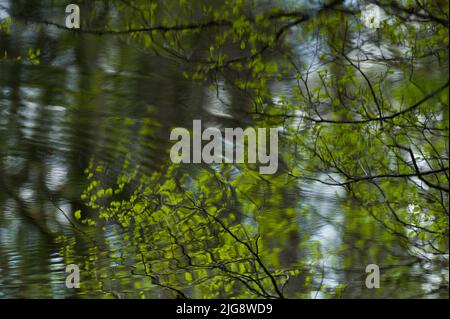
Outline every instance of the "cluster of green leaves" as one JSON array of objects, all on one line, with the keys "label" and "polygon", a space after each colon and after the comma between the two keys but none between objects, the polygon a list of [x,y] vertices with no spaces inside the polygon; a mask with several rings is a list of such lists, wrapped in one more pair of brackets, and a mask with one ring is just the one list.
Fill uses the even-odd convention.
[{"label": "cluster of green leaves", "polygon": [[10,32],[11,18],[9,17],[5,19],[0,19],[0,33],[3,33],[8,34]]},{"label": "cluster of green leaves", "polygon": [[[394,15],[384,22],[381,29],[375,31],[365,30],[355,18],[341,16],[341,26],[329,19],[316,26],[323,35],[322,39],[330,50],[319,58],[323,66],[315,70],[316,78],[310,71],[308,65],[301,67],[294,90],[295,96],[283,103],[281,111],[288,110],[287,117],[294,110],[299,110],[304,123],[311,123],[311,129],[298,131],[298,125],[291,125],[294,144],[309,156],[306,162],[293,168],[294,175],[306,178],[317,177],[304,172],[325,172],[327,176],[320,181],[326,184],[345,187],[351,196],[351,200],[357,202],[371,215],[406,244],[433,254],[446,254],[448,250],[448,77],[448,64],[440,59],[448,59],[448,26],[431,22],[411,23]],[[440,14],[433,10],[433,3],[426,3],[430,15]],[[276,105],[271,112],[280,114],[280,108]],[[378,52],[376,48],[389,54],[389,58]],[[376,31],[377,43],[370,41]],[[430,68],[436,70],[433,75],[428,72]],[[331,27],[337,29],[334,33],[330,32]]]},{"label": "cluster of green leaves", "polygon": [[[291,296],[299,297],[308,292],[312,283],[306,263],[313,261],[295,257],[289,264],[280,260],[280,251],[292,249],[295,255],[301,247],[299,242],[290,248],[292,235],[298,236],[298,226],[288,220],[295,220],[295,211],[291,206],[281,210],[279,215],[268,216],[259,212],[264,205],[279,205],[282,200],[275,195],[269,196],[265,204],[246,200],[261,182],[250,174],[238,174],[228,167],[205,169],[190,173],[173,164],[149,175],[145,174],[137,167],[131,167],[129,157],[124,163],[122,172],[110,187],[101,182],[106,170],[102,164],[93,162],[86,171],[90,182],[82,196],[88,206],[96,212],[93,216],[83,216],[78,211],[75,216],[83,223],[98,227],[105,232],[110,224],[119,225],[121,229],[121,244],[124,252],[131,249],[136,262],[133,266],[135,273],[151,281],[146,284],[139,282],[139,288],[143,291],[161,288],[182,297],[244,297],[285,298],[284,288],[290,280],[302,277],[303,286],[297,287]],[[315,250],[309,247],[311,253]]]}]

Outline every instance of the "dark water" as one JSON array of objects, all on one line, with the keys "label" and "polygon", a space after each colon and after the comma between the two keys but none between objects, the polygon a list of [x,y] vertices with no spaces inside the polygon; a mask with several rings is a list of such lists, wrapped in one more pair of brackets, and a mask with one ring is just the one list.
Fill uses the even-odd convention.
[{"label": "dark water", "polygon": [[[36,28],[31,25],[15,25],[8,36],[0,35],[0,53],[7,51],[10,57],[19,56],[29,47],[40,48],[42,54],[39,66],[26,61],[0,60],[0,298],[72,297],[141,298],[138,288],[146,284],[139,276],[135,276],[119,261],[121,253],[128,248],[122,246],[120,230],[109,224],[102,233],[79,225],[98,240],[99,259],[95,263],[100,278],[84,277],[82,290],[67,289],[64,284],[66,259],[55,237],[62,233],[69,237],[84,238],[72,227],[73,212],[83,207],[80,196],[87,183],[84,172],[91,159],[106,162],[111,173],[120,170],[119,160],[131,151],[134,161],[150,172],[167,160],[168,138],[172,127],[190,127],[193,119],[202,119],[205,126],[230,127],[243,127],[253,123],[246,111],[249,104],[241,94],[231,89],[223,90],[219,99],[215,92],[208,89],[208,84],[194,83],[183,78],[184,67],[178,62],[148,54],[124,39],[70,34],[50,28]],[[294,215],[284,222],[297,224],[306,244],[320,243],[321,257],[311,265],[317,273],[315,287],[327,287],[332,292],[344,283],[346,288],[333,297],[369,298],[374,297],[448,297],[448,292],[438,288],[448,284],[448,271],[438,263],[426,262],[413,256],[369,217],[348,214],[349,205],[342,190],[307,182],[295,184],[283,192],[282,202],[295,208]],[[365,289],[365,265],[377,262],[382,270],[382,291]],[[84,239],[76,248],[78,256],[89,257],[92,246]],[[286,257],[295,253],[299,243],[284,243]],[[305,293],[303,297],[318,298],[328,297],[314,289]],[[170,297],[163,290],[146,293],[145,297]],[[262,212],[270,216],[277,215],[281,207],[271,207]],[[357,231],[365,227],[371,228],[368,232]],[[99,280],[104,283],[101,289],[96,286]],[[224,106],[223,97],[230,103]]]}]

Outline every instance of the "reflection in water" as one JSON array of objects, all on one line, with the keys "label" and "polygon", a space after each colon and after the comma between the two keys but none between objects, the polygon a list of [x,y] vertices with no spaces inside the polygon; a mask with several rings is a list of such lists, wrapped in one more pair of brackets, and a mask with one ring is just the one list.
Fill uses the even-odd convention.
[{"label": "reflection in water", "polygon": [[[217,283],[216,292],[207,291],[200,278],[194,278],[184,267],[186,261],[165,255],[162,247],[156,242],[154,248],[162,249],[161,255],[154,251],[147,253],[155,268],[164,267],[178,271],[173,274],[162,274],[157,283],[139,263],[142,253],[140,244],[150,244],[132,232],[140,228],[124,229],[123,224],[107,221],[94,227],[86,227],[75,218],[75,211],[82,211],[85,218],[95,218],[99,207],[86,205],[81,196],[91,182],[85,173],[94,158],[95,179],[106,188],[116,186],[118,177],[131,174],[133,167],[139,167],[141,175],[148,176],[167,167],[169,133],[172,127],[190,127],[194,118],[219,128],[258,125],[245,113],[250,101],[237,91],[220,83],[220,94],[208,89],[207,85],[184,80],[182,67],[167,59],[149,55],[118,38],[71,34],[44,28],[33,34],[30,26],[16,25],[9,35],[0,34],[0,52],[8,51],[11,56],[19,55],[22,47],[40,47],[43,54],[40,65],[8,60],[0,62],[0,297],[51,297],[55,298],[76,297],[135,298],[181,297],[179,291],[165,287],[163,283],[176,281],[185,294],[192,296],[232,297],[247,296],[242,286],[233,292]],[[261,245],[267,249],[268,257],[283,275],[279,277],[286,297],[318,298],[335,297],[421,297],[430,291],[437,291],[432,297],[445,297],[449,294],[439,288],[448,284],[448,272],[442,264],[415,258],[374,220],[364,214],[359,204],[348,199],[342,189],[313,182],[302,182],[274,177],[272,185],[257,177],[245,176],[252,169],[201,167],[182,168],[192,181],[186,183],[187,189],[193,191],[195,182],[215,169],[232,182],[238,183],[236,218],[243,225],[248,225],[251,239],[255,228],[261,231]],[[78,263],[90,271],[82,275],[82,290],[65,289],[65,264]],[[365,288],[365,266],[371,263],[379,264],[383,274],[383,291],[372,291]],[[212,224],[204,229],[211,238],[204,238],[199,249],[191,238],[185,242],[194,253],[221,246],[219,232]],[[158,186],[135,178],[123,195],[127,199],[139,185]],[[166,226],[152,225],[152,232],[167,231]],[[281,83],[272,89],[283,94],[286,89]],[[125,161],[130,161],[128,171],[122,168]],[[212,175],[201,182],[211,184]],[[195,281],[198,288],[188,285]],[[249,216],[254,211],[257,218]],[[183,221],[179,215],[174,220]]]}]

